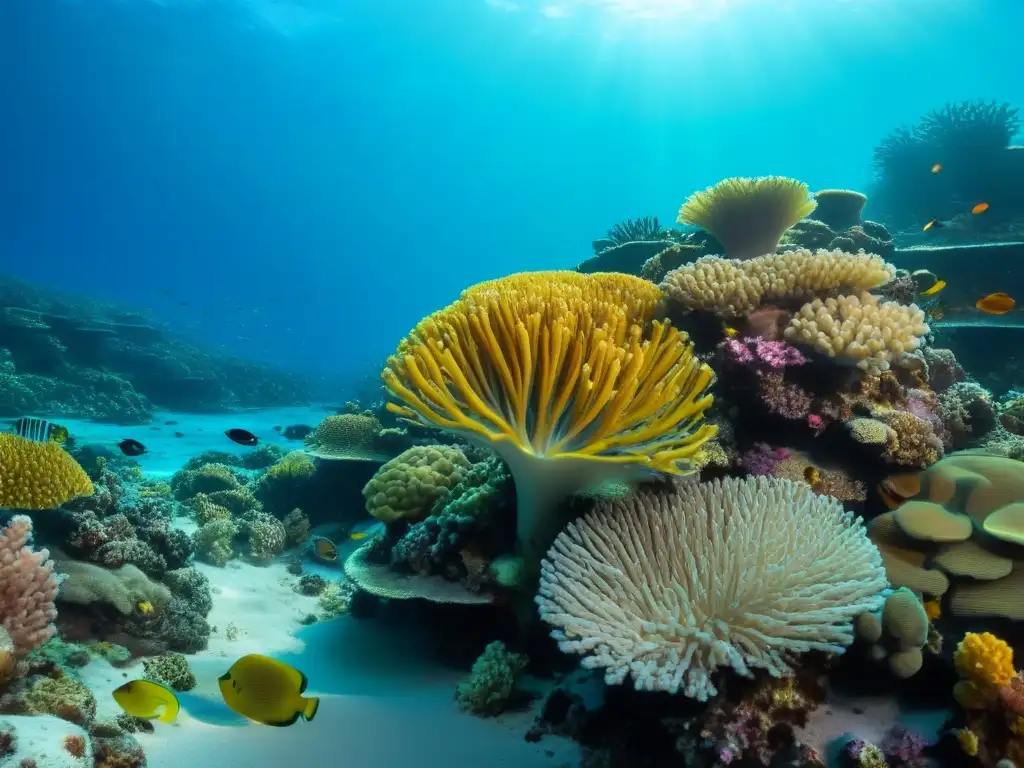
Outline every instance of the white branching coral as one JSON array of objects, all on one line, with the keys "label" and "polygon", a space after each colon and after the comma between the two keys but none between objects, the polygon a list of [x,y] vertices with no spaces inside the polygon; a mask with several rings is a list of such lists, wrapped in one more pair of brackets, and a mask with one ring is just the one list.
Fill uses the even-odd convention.
[{"label": "white branching coral", "polygon": [[867,293],[857,295],[815,300],[803,306],[792,319],[784,334],[787,341],[812,345],[819,351],[832,357],[845,359],[872,374],[888,370],[891,361],[919,348],[929,330],[924,313],[917,305],[903,305],[893,301],[882,302],[878,297]]},{"label": "white branching coral", "polygon": [[536,601],[562,652],[584,654],[583,666],[604,669],[607,684],[621,684],[630,674],[637,689],[679,692],[702,701],[718,692],[710,677],[717,667],[730,667],[746,677],[759,667],[777,678],[791,674],[794,656],[812,650],[840,653],[854,640],[853,619],[864,612],[880,610],[887,583],[879,552],[867,536],[862,522],[833,498],[816,495],[806,484],[773,478],[757,477],[678,485],[672,491],[645,490],[627,498],[604,502],[558,536],[543,564],[540,589]]}]

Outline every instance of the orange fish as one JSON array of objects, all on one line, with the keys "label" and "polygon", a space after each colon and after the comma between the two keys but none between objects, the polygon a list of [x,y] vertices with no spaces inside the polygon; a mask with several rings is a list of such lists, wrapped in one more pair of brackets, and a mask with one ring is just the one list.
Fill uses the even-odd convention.
[{"label": "orange fish", "polygon": [[932,219],[924,225],[923,230],[927,232],[933,229],[941,229],[946,226],[943,222],[937,219]]},{"label": "orange fish", "polygon": [[1001,315],[1010,312],[1015,308],[1016,304],[1015,300],[1007,294],[1000,292],[996,292],[983,297],[976,302],[976,308],[984,313],[994,315]]},{"label": "orange fish", "polygon": [[337,549],[333,542],[326,538],[322,537],[317,537],[314,541],[314,548],[317,556],[325,560],[332,561],[336,560],[338,556]]},{"label": "orange fish", "polygon": [[937,163],[932,166],[931,171],[933,174],[937,174],[941,172],[943,170],[943,166],[941,164]]},{"label": "orange fish", "polygon": [[990,206],[987,202],[980,202],[971,209],[971,213],[976,215],[983,213],[988,210]]}]

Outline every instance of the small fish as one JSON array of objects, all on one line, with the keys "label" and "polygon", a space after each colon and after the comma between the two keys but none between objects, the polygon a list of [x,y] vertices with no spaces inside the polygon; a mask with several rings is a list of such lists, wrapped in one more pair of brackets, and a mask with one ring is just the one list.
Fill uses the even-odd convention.
[{"label": "small fish", "polygon": [[147,451],[146,447],[138,441],[133,439],[123,439],[118,445],[118,447],[124,455],[131,457],[139,456],[145,454]]},{"label": "small fish", "polygon": [[937,174],[943,170],[943,166],[939,163],[935,163],[931,168],[931,174]]},{"label": "small fish", "polygon": [[277,432],[281,432],[283,428],[282,426],[278,425],[277,425],[273,427],[273,430]]},{"label": "small fish", "polygon": [[175,431],[173,434],[175,438],[182,438],[186,435],[184,433]]},{"label": "small fish", "polygon": [[935,282],[931,287],[924,291],[923,290],[921,296],[933,296],[939,293],[947,286],[947,282],[940,279]]},{"label": "small fish", "polygon": [[307,687],[308,681],[304,674],[285,663],[260,654],[251,654],[242,657],[217,681],[225,702],[230,709],[255,721],[266,725],[282,727],[293,725],[301,716],[307,721],[313,721],[320,703],[319,698],[302,696]]},{"label": "small fish", "polygon": [[990,207],[987,202],[980,202],[971,208],[971,214],[977,215],[986,212]]},{"label": "small fish", "polygon": [[1001,315],[1012,311],[1015,307],[1016,303],[1014,299],[1005,293],[997,292],[985,296],[978,300],[975,305],[977,309],[987,314],[996,315]]},{"label": "small fish", "polygon": [[137,603],[136,607],[139,612],[143,614],[149,614],[153,612],[154,608],[152,604],[148,601],[142,601]]},{"label": "small fish", "polygon": [[171,689],[158,683],[146,680],[135,680],[126,683],[113,691],[113,697],[120,707],[130,715],[144,719],[158,719],[162,722],[173,723],[180,709],[177,697]]},{"label": "small fish", "polygon": [[151,426],[149,429],[152,431],[158,431],[162,428],[159,426]]},{"label": "small fish", "polygon": [[819,470],[813,466],[807,466],[804,471],[804,478],[812,487],[817,485],[820,483],[821,479]]},{"label": "small fish", "polygon": [[177,425],[179,422],[175,420],[167,420],[169,421],[165,421],[165,425]]},{"label": "small fish", "polygon": [[727,338],[735,338],[738,334],[738,330],[732,327],[724,327],[724,333]]},{"label": "small fish", "polygon": [[259,440],[254,434],[244,429],[235,428],[224,431],[226,436],[235,443],[246,446],[254,446],[258,444]]},{"label": "small fish", "polygon": [[332,541],[324,537],[315,537],[313,541],[313,546],[316,556],[324,560],[331,561],[336,561],[338,556],[337,548]]},{"label": "small fish", "polygon": [[925,313],[930,320],[939,321],[945,317],[945,309],[940,304],[925,310]]},{"label": "small fish", "polygon": [[[11,431],[15,434],[35,442],[51,442],[54,425],[50,422],[41,418],[27,417],[21,417],[13,422]],[[66,440],[66,430],[64,430],[65,434]]]},{"label": "small fish", "polygon": [[932,219],[924,225],[923,230],[925,232],[933,230],[938,230],[946,227],[947,224],[937,219]]},{"label": "small fish", "polygon": [[349,531],[348,536],[349,540],[356,541],[362,541],[384,531],[386,527],[383,523],[377,520],[372,519],[356,523]]}]

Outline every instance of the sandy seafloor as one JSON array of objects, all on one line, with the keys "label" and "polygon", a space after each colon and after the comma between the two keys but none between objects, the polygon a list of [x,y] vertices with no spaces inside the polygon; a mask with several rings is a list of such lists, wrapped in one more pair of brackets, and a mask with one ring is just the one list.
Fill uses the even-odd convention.
[{"label": "sandy seafloor", "polygon": [[[578,763],[578,747],[564,740],[548,737],[533,745],[522,738],[536,712],[515,713],[486,721],[459,711],[452,694],[462,675],[424,657],[406,635],[373,619],[361,621],[343,617],[304,628],[298,620],[317,609],[317,598],[299,595],[290,588],[297,578],[288,574],[283,561],[260,567],[237,560],[222,568],[195,563],[211,582],[214,606],[207,620],[215,630],[205,651],[187,657],[200,684],[190,694],[209,702],[209,711],[227,714],[215,682],[237,658],[251,652],[282,658],[303,671],[309,680],[307,694],[322,697],[315,720],[280,729],[252,723],[211,725],[204,706],[195,718],[189,714],[190,698],[183,697],[183,711],[173,726],[156,722],[154,734],[137,734],[151,768],[251,768],[291,766],[346,765],[382,768],[469,766],[476,768],[567,768]],[[293,408],[217,415],[158,413],[151,424],[128,427],[61,419],[81,443],[99,443],[114,449],[120,439],[135,438],[150,451],[138,459],[146,476],[167,479],[192,456],[210,448],[238,453],[250,450],[229,441],[222,432],[233,427],[247,428],[266,442],[297,450],[302,442],[286,441],[272,427],[293,424],[316,425],[329,411]],[[82,679],[96,694],[99,716],[114,716],[121,711],[109,693],[127,680],[142,676],[141,665],[120,669],[96,660],[82,671]],[[322,576],[338,579],[341,569],[322,569]],[[236,640],[226,639],[229,624],[237,630]],[[180,519],[175,523],[189,531],[191,521]]]},{"label": "sandy seafloor", "polygon": [[[183,710],[174,726],[155,722],[155,733],[136,735],[146,752],[150,768],[253,768],[290,766],[349,765],[370,768],[443,768],[466,765],[476,768],[575,768],[579,763],[578,745],[549,735],[533,745],[523,738],[538,708],[487,720],[465,714],[456,707],[452,692],[465,674],[446,668],[417,650],[415,637],[383,621],[342,618],[305,627],[298,620],[317,609],[317,599],[296,594],[283,562],[260,567],[236,559],[225,568],[195,564],[211,581],[214,605],[208,620],[215,629],[205,651],[188,657],[199,684],[189,695],[201,699],[194,718],[189,712],[191,701],[183,696]],[[123,438],[136,438],[150,450],[139,459],[146,476],[167,479],[190,457],[210,448],[239,453],[250,450],[229,441],[222,432],[233,427],[247,428],[266,442],[297,450],[302,443],[284,440],[272,427],[316,423],[327,414],[326,410],[293,408],[211,415],[159,413],[150,424],[126,427],[61,419],[82,443],[100,443],[112,448]],[[304,672],[309,680],[308,694],[322,697],[314,722],[301,721],[284,729],[246,722],[227,724],[229,716],[215,683],[237,658],[248,653],[261,653],[281,658]],[[814,713],[800,736],[828,757],[831,766],[842,743],[852,735],[876,742],[898,721],[932,738],[947,713],[940,709],[915,713],[901,712],[893,696],[850,698],[836,695]],[[120,710],[109,693],[126,680],[141,677],[142,665],[117,670],[104,661],[95,661],[82,671],[83,680],[96,692],[99,716],[115,716]],[[319,566],[325,578],[339,578],[340,570]],[[181,518],[175,523],[190,531],[192,522]],[[229,624],[237,630],[235,640],[226,639]],[[318,567],[307,562],[307,570],[316,572]]]}]

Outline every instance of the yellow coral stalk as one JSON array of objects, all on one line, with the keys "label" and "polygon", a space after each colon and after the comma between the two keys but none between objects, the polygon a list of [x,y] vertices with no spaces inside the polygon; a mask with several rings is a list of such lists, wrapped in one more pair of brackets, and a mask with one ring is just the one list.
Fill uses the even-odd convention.
[{"label": "yellow coral stalk", "polygon": [[683,475],[695,471],[701,445],[716,434],[716,427],[702,423],[704,412],[713,400],[706,392],[714,377],[710,369],[695,358],[687,336],[668,324],[652,320],[663,295],[656,286],[636,277],[613,273],[535,272],[484,282],[467,289],[456,302],[424,319],[399,346],[383,373],[384,385],[399,402],[388,404],[392,412],[427,425],[444,428],[489,445],[505,459],[516,481],[518,542],[527,560],[539,560],[561,526],[552,510],[565,496],[608,479],[634,476],[637,469]]}]

